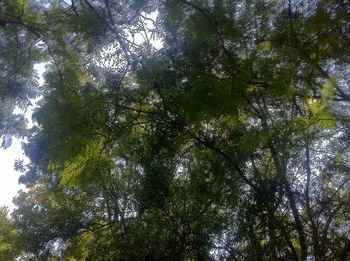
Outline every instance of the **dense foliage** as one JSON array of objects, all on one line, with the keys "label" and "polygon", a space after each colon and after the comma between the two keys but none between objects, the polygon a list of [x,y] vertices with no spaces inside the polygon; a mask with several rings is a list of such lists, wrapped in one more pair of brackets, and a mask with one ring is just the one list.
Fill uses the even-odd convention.
[{"label": "dense foliage", "polygon": [[[345,0],[255,0],[73,0],[69,1],[3,0],[0,4],[0,75],[2,79],[0,89],[0,132],[4,147],[9,146],[12,134],[27,138],[23,149],[31,162],[27,165],[17,162],[16,168],[24,173],[19,180],[28,187],[14,198],[16,206],[9,221],[6,210],[1,211],[1,223],[10,224],[0,228],[0,258],[29,260],[350,260],[350,170],[349,155],[350,135],[349,126],[350,78],[350,3]],[[14,107],[28,108],[31,98],[42,96],[34,113],[35,127],[26,129],[23,116],[14,114]],[[39,88],[33,66],[37,63],[46,63],[45,84]]]}]

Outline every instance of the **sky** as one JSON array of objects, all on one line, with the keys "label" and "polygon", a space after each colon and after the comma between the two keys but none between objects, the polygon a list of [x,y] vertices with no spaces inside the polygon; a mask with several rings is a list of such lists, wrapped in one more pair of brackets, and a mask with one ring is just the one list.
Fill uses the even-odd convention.
[{"label": "sky", "polygon": [[[18,191],[22,189],[25,190],[25,185],[18,185],[18,178],[20,177],[21,173],[14,171],[14,164],[16,159],[23,159],[25,163],[29,161],[28,160],[23,153],[21,146],[22,140],[14,138],[12,144],[8,149],[4,150],[0,148],[0,206],[7,206],[11,211],[14,207],[12,201],[13,197],[15,197]],[[38,73],[39,79],[39,84],[43,84],[43,79],[42,75],[44,71],[44,64],[38,64],[34,66]],[[31,117],[34,107],[29,107],[25,113],[26,116],[29,122],[28,126],[31,127],[32,125]],[[36,100],[32,101],[32,103],[35,107]],[[18,113],[21,111],[17,110],[14,112]]]},{"label": "sky", "polygon": [[16,195],[17,191],[25,187],[18,184],[18,179],[21,173],[14,171],[14,164],[15,160],[20,158],[25,160],[25,157],[21,148],[21,141],[18,139],[14,139],[12,144],[10,148],[6,149],[7,150],[0,149],[0,206],[4,205],[12,209],[14,206],[12,202],[12,198]]}]

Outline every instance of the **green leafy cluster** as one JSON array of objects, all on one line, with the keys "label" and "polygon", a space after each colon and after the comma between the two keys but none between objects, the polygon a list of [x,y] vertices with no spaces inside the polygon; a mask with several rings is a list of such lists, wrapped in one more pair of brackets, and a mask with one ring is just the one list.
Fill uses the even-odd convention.
[{"label": "green leafy cluster", "polygon": [[[40,92],[42,96],[34,113],[36,125],[28,131],[17,121],[17,126],[28,139],[23,148],[30,161],[27,165],[17,163],[16,168],[24,173],[19,180],[27,186],[27,191],[20,191],[15,200],[16,207],[9,221],[19,242],[9,252],[23,260],[316,260],[347,260],[350,254],[349,237],[349,167],[348,158],[350,135],[348,128],[350,94],[347,87],[349,64],[349,19],[350,5],[345,1],[322,0],[316,1],[257,1],[215,0],[211,1],[169,0],[164,1],[114,0],[31,1],[4,2],[0,17],[0,36],[6,44],[0,63],[12,63],[28,52],[34,55],[14,75],[14,79],[28,79],[35,83],[33,64],[39,61],[46,62],[45,82]],[[4,106],[12,106],[9,115],[0,118],[4,124],[19,100],[29,103],[30,97],[26,84],[13,95],[0,93]],[[10,45],[17,36],[25,36],[21,48]],[[11,67],[3,67],[0,74],[10,78]],[[3,89],[16,91],[8,81]],[[154,39],[162,42],[161,47],[155,48]],[[4,243],[11,235],[6,235]]]}]

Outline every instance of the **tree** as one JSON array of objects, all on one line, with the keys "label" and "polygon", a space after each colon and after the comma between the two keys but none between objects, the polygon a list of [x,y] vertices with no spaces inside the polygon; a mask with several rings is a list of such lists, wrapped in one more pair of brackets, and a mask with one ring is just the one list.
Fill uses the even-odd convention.
[{"label": "tree", "polygon": [[[28,1],[24,10],[42,10],[24,25],[16,18],[15,22],[42,41],[42,57],[49,62],[42,100],[34,115],[38,125],[29,132],[25,151],[31,161],[20,180],[28,186],[29,192],[19,194],[16,200],[17,208],[13,214],[14,223],[20,236],[26,240],[38,235],[34,241],[25,240],[22,249],[40,258],[51,257],[82,260],[265,260],[346,260],[350,255],[349,238],[348,118],[349,93],[347,88],[349,59],[349,5],[344,1],[323,0],[306,3],[294,1],[189,1],[185,0],[151,1],[80,1],[49,3],[44,8]],[[163,46],[156,50],[151,44],[155,35],[162,39]]]},{"label": "tree", "polygon": [[18,240],[18,236],[13,226],[13,222],[9,219],[8,214],[8,209],[4,207],[1,207],[0,210],[0,256],[1,260],[13,260],[17,257],[20,252],[16,245]]},{"label": "tree", "polygon": [[36,8],[31,4],[26,4],[26,1],[2,1],[0,5],[0,23],[1,55],[0,64],[1,90],[0,95],[1,99],[0,106],[0,137],[2,141],[1,147],[8,148],[11,144],[11,139],[13,135],[20,137],[25,136],[25,119],[23,115],[14,113],[14,109],[18,107],[23,110],[27,109],[30,104],[30,100],[36,97],[39,93],[36,74],[33,68],[34,63],[40,61],[42,57],[40,48],[38,48],[40,40],[39,35],[35,30],[37,16],[33,16]]}]

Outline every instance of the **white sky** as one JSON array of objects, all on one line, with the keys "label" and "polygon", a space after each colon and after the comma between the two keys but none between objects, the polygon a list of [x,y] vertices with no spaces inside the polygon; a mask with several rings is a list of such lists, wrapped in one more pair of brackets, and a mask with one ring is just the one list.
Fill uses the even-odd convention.
[{"label": "white sky", "polygon": [[[7,206],[11,211],[14,207],[12,201],[13,197],[15,197],[18,191],[22,189],[24,190],[26,186],[18,184],[18,178],[20,177],[21,173],[14,171],[14,164],[16,159],[24,159],[25,163],[29,161],[28,160],[23,153],[21,146],[21,140],[14,137],[11,147],[5,150],[0,148],[0,206]],[[38,72],[39,78],[39,84],[43,83],[42,75],[44,71],[44,64],[39,64],[34,66]],[[29,122],[29,128],[32,125],[31,118],[33,107],[28,108],[25,114]],[[31,102],[35,105],[36,100]],[[17,114],[21,111],[16,111]]]},{"label": "white sky", "polygon": [[11,203],[13,198],[17,193],[17,191],[25,187],[18,184],[18,179],[21,174],[14,170],[14,164],[15,160],[20,158],[25,159],[21,148],[20,139],[14,139],[11,147],[6,150],[0,149],[0,206],[7,205],[11,210],[15,206]]}]

